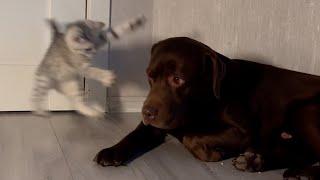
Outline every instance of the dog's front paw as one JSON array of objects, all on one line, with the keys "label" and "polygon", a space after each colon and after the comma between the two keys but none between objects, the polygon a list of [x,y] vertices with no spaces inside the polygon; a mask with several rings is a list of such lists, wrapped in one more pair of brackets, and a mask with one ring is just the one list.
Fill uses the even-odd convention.
[{"label": "dog's front paw", "polygon": [[126,157],[124,153],[119,151],[117,151],[117,149],[110,147],[112,148],[107,148],[102,150],[95,156],[94,161],[100,165],[104,167],[107,166],[119,166],[124,165],[126,161]]},{"label": "dog's front paw", "polygon": [[261,155],[251,152],[244,152],[246,153],[242,154],[236,158],[232,161],[235,168],[242,171],[249,171],[253,172],[262,171],[263,165],[263,160]]},{"label": "dog's front paw", "polygon": [[103,85],[109,87],[114,83],[116,78],[115,74],[111,71],[103,71],[100,76],[100,80]]}]

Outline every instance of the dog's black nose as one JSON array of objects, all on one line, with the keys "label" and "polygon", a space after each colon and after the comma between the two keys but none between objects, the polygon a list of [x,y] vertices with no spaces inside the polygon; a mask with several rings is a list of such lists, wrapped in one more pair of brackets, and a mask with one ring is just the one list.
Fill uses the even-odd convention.
[{"label": "dog's black nose", "polygon": [[142,113],[144,118],[144,120],[148,121],[152,121],[155,120],[158,113],[158,110],[155,108],[150,106],[147,106],[143,107]]}]

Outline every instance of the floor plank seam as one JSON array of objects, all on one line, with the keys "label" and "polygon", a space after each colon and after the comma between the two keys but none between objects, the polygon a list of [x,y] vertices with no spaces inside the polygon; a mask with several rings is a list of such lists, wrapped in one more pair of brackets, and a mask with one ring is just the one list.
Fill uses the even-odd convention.
[{"label": "floor plank seam", "polygon": [[52,130],[54,134],[54,136],[55,136],[59,146],[61,153],[62,151],[63,158],[69,170],[69,172],[71,176],[72,180],[76,180],[75,179],[72,172],[71,167],[67,159],[65,152],[63,150],[62,146],[58,137],[54,128],[51,120],[49,118],[49,123]]},{"label": "floor plank seam", "polygon": [[204,168],[205,169],[214,177],[218,176],[217,175],[215,171],[209,167],[209,165],[205,162],[201,162],[201,164]]},{"label": "floor plank seam", "polygon": [[125,135],[127,132],[122,128],[120,128],[122,127],[115,122],[118,121],[111,116],[106,116],[108,117],[105,117],[104,121],[105,122],[101,124],[103,125],[101,126],[106,127],[104,123],[106,123],[105,121],[111,121],[114,126],[118,128],[121,134]]}]

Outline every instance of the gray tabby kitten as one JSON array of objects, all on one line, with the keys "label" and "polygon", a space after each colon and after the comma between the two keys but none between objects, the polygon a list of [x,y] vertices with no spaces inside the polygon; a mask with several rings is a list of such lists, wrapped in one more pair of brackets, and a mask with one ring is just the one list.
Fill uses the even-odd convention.
[{"label": "gray tabby kitten", "polygon": [[72,103],[77,111],[85,116],[94,117],[98,117],[103,115],[104,111],[101,107],[96,104],[91,106],[85,105],[79,85],[79,80],[84,76],[99,81],[105,86],[109,86],[114,82],[115,76],[111,71],[105,70],[90,66],[91,61],[98,49],[104,45],[111,39],[119,39],[124,33],[131,32],[144,25],[145,19],[143,16],[134,19],[116,27],[107,29],[108,30],[103,29],[105,23],[88,20],[78,21],[68,24],[65,33],[59,31],[54,20],[48,20],[52,30],[52,42],[45,55],[36,72],[36,78],[32,102],[34,107],[34,113],[40,115],[46,115],[48,111],[44,108],[49,90],[53,89],[65,95]]}]

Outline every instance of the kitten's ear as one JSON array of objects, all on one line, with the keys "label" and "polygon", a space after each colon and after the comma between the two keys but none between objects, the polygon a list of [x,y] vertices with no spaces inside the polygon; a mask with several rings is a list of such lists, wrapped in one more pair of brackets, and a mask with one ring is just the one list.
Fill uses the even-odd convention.
[{"label": "kitten's ear", "polygon": [[92,28],[101,29],[106,25],[102,22],[89,20],[85,20],[86,25],[87,25]]},{"label": "kitten's ear", "polygon": [[56,36],[60,33],[57,23],[54,19],[46,19],[46,22],[50,25],[53,36],[52,38],[55,39]]}]

